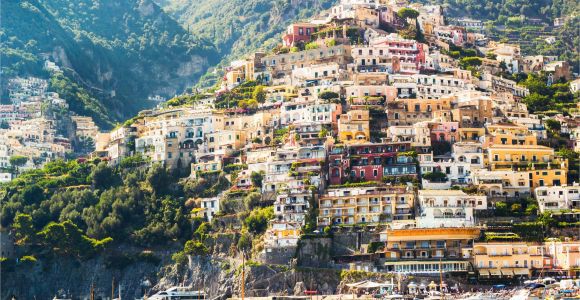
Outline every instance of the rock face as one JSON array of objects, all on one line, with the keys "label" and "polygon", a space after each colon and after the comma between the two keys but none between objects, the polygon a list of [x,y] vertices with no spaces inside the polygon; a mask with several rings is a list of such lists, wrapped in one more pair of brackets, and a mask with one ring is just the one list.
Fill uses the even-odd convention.
[{"label": "rock face", "polygon": [[[121,294],[124,299],[133,299],[175,286],[184,286],[196,290],[204,290],[211,299],[225,299],[229,297],[240,295],[242,280],[242,260],[239,252],[235,250],[235,234],[223,234],[213,235],[205,241],[212,255],[206,256],[189,257],[187,264],[179,265],[172,262],[171,255],[177,249],[171,249],[154,252],[161,261],[145,262],[136,258],[128,263],[120,259],[111,259],[112,253],[108,253],[87,261],[79,261],[71,258],[55,257],[50,259],[44,258],[34,264],[26,265],[20,264],[8,270],[3,266],[1,288],[3,300],[15,296],[19,299],[49,299],[64,292],[72,299],[86,299],[90,294],[91,284],[94,284],[96,297],[110,297],[113,279],[115,283],[115,295],[121,285]],[[332,269],[331,254],[333,242],[331,238],[317,238],[302,241],[298,252],[298,258],[293,260],[293,266],[260,264],[248,260],[244,269],[245,296],[290,295],[304,295],[304,290],[315,290],[323,294],[336,293],[341,285],[341,272],[337,269]],[[117,248],[119,253],[125,253]]]},{"label": "rock face", "polygon": [[10,299],[13,295],[18,299],[50,299],[56,295],[65,293],[74,299],[81,299],[86,296],[90,295],[91,283],[95,288],[96,297],[110,297],[114,278],[116,295],[120,284],[123,298],[130,299],[140,296],[147,287],[141,283],[148,281],[155,280],[159,267],[149,263],[135,263],[121,270],[107,267],[102,256],[88,261],[79,262],[73,259],[63,258],[56,258],[48,262],[41,262],[31,265],[19,265],[12,271],[2,270],[1,294],[4,299]]},{"label": "rock face", "polygon": [[[303,295],[305,290],[317,290],[322,293],[335,293],[340,283],[340,272],[336,270],[327,270],[302,268],[292,269],[283,266],[263,265],[246,266],[244,271],[245,295],[249,297],[256,297],[272,295]],[[161,278],[153,289],[158,290],[166,289],[172,286],[181,285],[196,289],[205,290],[210,298],[226,299],[233,296],[240,295],[242,281],[241,262],[236,259],[235,265],[230,265],[227,260],[210,257],[190,257],[188,265],[183,267],[173,265],[163,269],[160,273]]]}]

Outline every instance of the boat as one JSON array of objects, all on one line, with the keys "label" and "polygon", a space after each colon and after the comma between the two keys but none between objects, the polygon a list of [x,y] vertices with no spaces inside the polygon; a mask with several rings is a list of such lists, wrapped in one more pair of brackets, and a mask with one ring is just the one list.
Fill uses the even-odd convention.
[{"label": "boat", "polygon": [[143,299],[154,300],[195,300],[206,299],[207,296],[205,292],[201,291],[194,291],[189,288],[185,287],[172,287],[164,291],[160,291],[155,294]]}]

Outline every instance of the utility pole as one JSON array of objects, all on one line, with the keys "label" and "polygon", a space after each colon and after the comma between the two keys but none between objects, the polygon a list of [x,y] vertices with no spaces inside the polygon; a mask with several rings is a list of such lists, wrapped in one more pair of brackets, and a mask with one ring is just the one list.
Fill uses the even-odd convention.
[{"label": "utility pole", "polygon": [[242,276],[241,295],[241,299],[244,300],[245,288],[245,253],[243,249],[242,251]]},{"label": "utility pole", "polygon": [[91,300],[95,300],[94,285],[94,281],[92,284],[91,282],[90,298]]},{"label": "utility pole", "polygon": [[440,258],[439,266],[440,276],[440,287],[441,299],[445,300],[445,295],[443,291],[443,287],[442,264],[442,258]]},{"label": "utility pole", "polygon": [[112,280],[112,284],[111,289],[112,287],[111,294],[111,300],[115,299],[114,298],[115,290],[115,278],[113,275]]}]

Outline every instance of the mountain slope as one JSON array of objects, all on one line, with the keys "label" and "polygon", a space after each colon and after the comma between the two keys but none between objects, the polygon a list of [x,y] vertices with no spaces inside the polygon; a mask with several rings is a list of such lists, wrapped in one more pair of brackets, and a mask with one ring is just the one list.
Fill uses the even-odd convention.
[{"label": "mountain slope", "polygon": [[179,24],[169,17],[154,3],[148,0],[122,0],[116,1],[94,0],[37,0],[15,1],[11,0],[2,3],[2,72],[4,76],[42,74],[41,65],[46,55],[63,67],[68,75],[87,89],[91,90],[107,108],[112,120],[120,120],[130,116],[147,105],[143,100],[154,94],[172,96],[194,83],[207,68],[218,61],[216,50],[211,43],[188,34]]},{"label": "mountain slope", "polygon": [[524,0],[490,0],[486,1],[472,0],[423,0],[422,3],[442,4],[447,11],[447,15],[452,16],[467,16],[484,20],[498,20],[502,23],[508,17],[521,15],[530,18],[538,18],[547,21],[553,21],[555,18],[569,16],[580,9],[580,2],[573,0],[538,0],[534,1]]},{"label": "mountain slope", "polygon": [[171,15],[187,29],[191,32],[213,42],[220,51],[220,55],[226,61],[231,60],[258,49],[269,49],[279,42],[280,35],[286,28],[292,22],[309,18],[334,4],[338,0],[217,0],[213,1],[195,0],[156,0],[165,11]]}]

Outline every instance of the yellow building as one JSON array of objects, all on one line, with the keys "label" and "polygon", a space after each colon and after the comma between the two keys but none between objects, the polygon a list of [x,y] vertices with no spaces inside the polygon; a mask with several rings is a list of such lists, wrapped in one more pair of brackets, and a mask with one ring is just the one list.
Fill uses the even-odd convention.
[{"label": "yellow building", "polygon": [[530,171],[530,185],[532,189],[539,186],[567,185],[567,176],[568,164],[567,160],[560,157],[555,156],[554,149],[545,146],[537,145],[495,145],[488,147],[487,164],[491,170],[506,170]]},{"label": "yellow building", "polygon": [[484,146],[499,145],[537,145],[537,138],[532,134],[530,132],[526,126],[513,124],[509,123],[504,123],[502,124],[495,124],[487,126],[488,134]]},{"label": "yellow building", "polygon": [[270,86],[265,88],[264,90],[266,93],[266,102],[274,102],[272,103],[281,102],[285,102],[291,99],[298,97],[298,92],[296,87],[289,85],[278,85],[276,86]]},{"label": "yellow building", "polygon": [[421,228],[399,229],[389,229],[381,234],[381,240],[386,241],[385,259],[386,259],[385,265],[388,271],[401,273],[420,274],[439,273],[440,269],[444,272],[468,272],[469,261],[462,257],[463,249],[472,247],[474,239],[478,238],[480,234],[480,229],[471,227],[458,227],[456,228]]},{"label": "yellow building", "polygon": [[338,140],[344,142],[351,142],[355,141],[362,142],[366,142],[370,141],[369,110],[351,110],[344,114],[340,115],[338,122],[338,129],[339,133]]},{"label": "yellow building", "polygon": [[538,170],[531,170],[530,173],[531,177],[530,182],[532,189],[543,186],[559,186],[567,184],[567,169],[542,169]]},{"label": "yellow building", "polygon": [[415,198],[413,191],[408,190],[404,187],[361,187],[359,188],[347,188],[329,189],[326,194],[320,197],[319,202],[319,209],[318,226],[324,226],[337,224],[344,224],[351,225],[363,223],[372,223],[402,221],[413,221],[413,210]]},{"label": "yellow building", "polygon": [[485,129],[483,128],[458,128],[457,130],[459,134],[459,141],[462,142],[470,142],[479,141],[481,137],[485,136]]},{"label": "yellow building", "polygon": [[387,103],[387,117],[389,126],[406,125],[413,125],[419,122],[430,121],[436,117],[440,118],[443,120],[451,120],[451,98],[445,97],[438,99],[398,99]]},{"label": "yellow building", "polygon": [[240,149],[244,147],[247,143],[247,132],[242,130],[222,130],[216,132],[210,133],[206,135],[207,141],[208,152],[212,153],[227,149],[234,150]]},{"label": "yellow building", "polygon": [[243,60],[239,60],[232,62],[230,66],[225,75],[226,82],[229,86],[242,83],[242,82],[255,79],[255,70],[256,66],[261,66],[261,60],[265,53],[258,52],[255,53],[249,58]]},{"label": "yellow building", "polygon": [[487,242],[485,243],[474,243],[472,251],[464,251],[464,257],[468,257],[472,259],[475,266],[479,272],[479,277],[493,277],[491,278],[522,276],[530,277],[534,269],[541,269],[550,264],[550,257],[545,257],[542,244],[533,244],[529,245],[524,242]]}]

